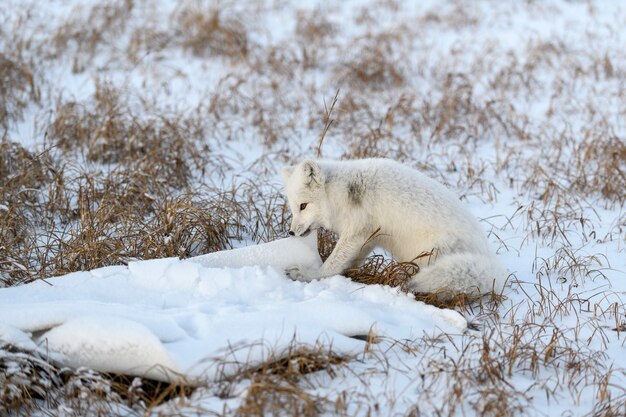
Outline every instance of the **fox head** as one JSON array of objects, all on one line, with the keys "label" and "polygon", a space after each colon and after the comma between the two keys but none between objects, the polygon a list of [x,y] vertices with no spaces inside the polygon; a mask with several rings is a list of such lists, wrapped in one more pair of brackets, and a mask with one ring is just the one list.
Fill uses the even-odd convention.
[{"label": "fox head", "polygon": [[307,236],[311,231],[321,227],[328,227],[324,213],[329,213],[326,206],[325,177],[317,163],[311,160],[307,160],[297,165],[283,168],[281,173],[285,184],[285,191],[290,209],[292,213],[292,221],[289,233],[292,236]]}]

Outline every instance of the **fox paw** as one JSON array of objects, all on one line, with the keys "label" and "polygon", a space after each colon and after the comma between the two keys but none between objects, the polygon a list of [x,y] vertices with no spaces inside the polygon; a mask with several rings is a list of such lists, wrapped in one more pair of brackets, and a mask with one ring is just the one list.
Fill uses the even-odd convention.
[{"label": "fox paw", "polygon": [[426,292],[421,288],[420,283],[420,282],[413,277],[412,279],[405,283],[404,288],[406,291],[416,293],[422,293]]},{"label": "fox paw", "polygon": [[286,275],[291,279],[295,281],[308,282],[312,281],[314,278],[309,274],[304,271],[298,266],[292,266],[294,267],[287,268],[285,271]]}]

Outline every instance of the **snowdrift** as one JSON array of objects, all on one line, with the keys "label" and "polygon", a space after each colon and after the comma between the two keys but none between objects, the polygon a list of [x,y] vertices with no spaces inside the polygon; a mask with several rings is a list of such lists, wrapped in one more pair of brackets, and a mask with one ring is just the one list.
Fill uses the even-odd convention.
[{"label": "snowdrift", "polygon": [[0,342],[44,352],[61,365],[75,368],[83,366],[100,371],[121,373],[168,381],[184,378],[191,383],[200,379],[214,380],[237,369],[242,364],[253,366],[285,349],[294,342],[312,345],[318,342],[332,345],[334,351],[343,354],[355,354],[363,351],[365,342],[351,336],[366,335],[372,328],[376,335],[401,340],[442,332],[458,332],[466,327],[466,320],[455,311],[439,309],[417,301],[397,289],[379,285],[365,286],[340,276],[307,283],[290,281],[283,272],[284,268],[296,264],[313,266],[321,264],[314,235],[308,238],[287,238],[264,244],[210,254],[184,260],[172,258],[132,262],[127,266],[114,266],[70,274],[21,286],[0,289]]}]

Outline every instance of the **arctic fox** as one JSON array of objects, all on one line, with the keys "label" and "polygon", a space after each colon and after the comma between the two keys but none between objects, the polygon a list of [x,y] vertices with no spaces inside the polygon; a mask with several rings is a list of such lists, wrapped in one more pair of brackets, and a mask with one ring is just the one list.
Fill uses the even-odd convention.
[{"label": "arctic fox", "polygon": [[[288,269],[287,273],[292,279],[306,281],[341,274],[364,259],[374,247],[381,247],[400,262],[412,261],[420,266],[420,270],[409,282],[407,288],[416,293],[436,292],[446,297],[457,293],[484,294],[491,291],[500,291],[506,277],[506,272],[489,248],[487,240],[476,219],[463,208],[458,198],[441,184],[417,171],[388,159],[363,159],[348,161],[317,161],[307,160],[295,166],[285,167],[282,171],[287,199],[292,213],[289,235],[303,236],[320,227],[333,231],[339,236],[336,246],[321,268],[307,269],[297,266]],[[434,256],[419,256],[431,252]]]}]

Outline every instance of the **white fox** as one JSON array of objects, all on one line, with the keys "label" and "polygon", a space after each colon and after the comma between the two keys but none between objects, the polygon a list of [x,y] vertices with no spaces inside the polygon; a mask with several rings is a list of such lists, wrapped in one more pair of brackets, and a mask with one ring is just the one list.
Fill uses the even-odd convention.
[{"label": "white fox", "polygon": [[[306,281],[341,274],[351,267],[356,266],[376,247],[382,247],[400,262],[412,261],[420,266],[420,271],[408,282],[408,289],[417,293],[435,292],[449,296],[458,293],[473,294],[501,290],[506,277],[506,271],[491,251],[485,236],[476,219],[463,208],[458,198],[441,184],[417,171],[388,159],[364,159],[348,161],[305,161],[295,166],[283,168],[282,173],[285,184],[285,192],[293,215],[289,235],[303,236],[320,227],[333,231],[339,236],[336,246],[321,268],[307,269],[297,266],[288,269],[287,273],[292,279]],[[435,255],[430,257],[419,256],[434,251]]]}]

